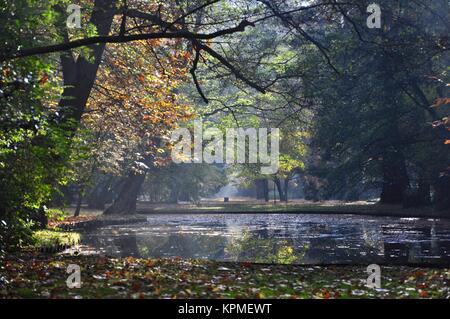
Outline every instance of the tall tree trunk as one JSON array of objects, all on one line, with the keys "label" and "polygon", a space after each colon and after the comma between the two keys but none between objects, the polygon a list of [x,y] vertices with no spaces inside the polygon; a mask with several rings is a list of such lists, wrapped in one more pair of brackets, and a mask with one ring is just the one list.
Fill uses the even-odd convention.
[{"label": "tall tree trunk", "polygon": [[171,180],[171,185],[169,199],[168,198],[169,203],[177,204],[178,203],[179,191],[178,183],[175,177],[172,177]]},{"label": "tall tree trunk", "polygon": [[90,193],[87,199],[88,207],[92,209],[97,209],[104,210],[105,205],[108,201],[112,199],[112,195],[111,186],[115,177],[111,176],[107,178],[100,181],[94,188]]},{"label": "tall tree trunk", "polygon": [[286,198],[285,193],[282,186],[280,179],[277,176],[274,180],[275,184],[276,184],[279,195],[280,201],[286,201]]},{"label": "tall tree trunk", "polygon": [[284,181],[284,200],[287,204],[288,200],[288,196],[289,182],[289,178],[287,177]]},{"label": "tall tree trunk", "polygon": [[[65,87],[59,105],[61,109],[61,117],[64,122],[72,121],[78,124],[83,114],[88,99],[96,78],[97,73],[106,44],[96,44],[87,47],[91,50],[92,57],[92,61],[89,57],[79,56],[75,59],[71,51],[61,52],[61,62],[64,84]],[[116,10],[115,6],[116,0],[95,0],[90,22],[96,29],[99,36],[105,36],[109,34]],[[67,29],[63,34],[64,38],[68,41]]]},{"label": "tall tree trunk", "polygon": [[133,214],[136,212],[136,208],[137,198],[139,194],[142,185],[145,179],[145,174],[137,174],[131,173],[125,181],[121,190],[117,198],[109,208],[104,211],[103,215],[124,214]]},{"label": "tall tree trunk", "polygon": [[431,188],[430,184],[426,179],[422,178],[421,178],[418,183],[418,197],[420,205],[429,205],[431,202]]},{"label": "tall tree trunk", "polygon": [[265,201],[268,201],[268,180],[266,179],[257,179],[256,181],[255,179],[256,197],[258,199],[265,199]]},{"label": "tall tree trunk", "polygon": [[450,170],[447,170],[447,172],[443,172],[439,177],[437,183],[435,187],[436,191],[435,202],[436,206],[436,210],[447,211],[450,213]]},{"label": "tall tree trunk", "polygon": [[261,199],[263,198],[262,191],[262,184],[260,179],[258,179],[254,181],[255,186],[256,198],[257,199]]},{"label": "tall tree trunk", "polygon": [[269,183],[268,179],[264,179],[263,188],[263,190],[265,202],[268,202],[269,200]]},{"label": "tall tree trunk", "polygon": [[83,187],[80,187],[79,192],[78,190],[78,195],[76,208],[74,213],[74,217],[76,217],[80,215],[81,208],[83,199]]},{"label": "tall tree trunk", "polygon": [[408,177],[406,171],[405,161],[402,153],[395,150],[389,150],[384,153],[382,164],[383,176],[383,180],[382,191],[380,197],[380,202],[386,204],[401,204],[404,198],[405,192],[408,186]]}]

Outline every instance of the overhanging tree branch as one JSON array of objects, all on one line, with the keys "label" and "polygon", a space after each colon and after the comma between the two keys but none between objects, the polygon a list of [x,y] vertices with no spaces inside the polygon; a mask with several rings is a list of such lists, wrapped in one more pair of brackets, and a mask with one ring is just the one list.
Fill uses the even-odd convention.
[{"label": "overhanging tree branch", "polygon": [[273,12],[275,16],[279,18],[285,25],[290,26],[299,32],[301,36],[302,36],[311,43],[318,48],[322,55],[326,60],[328,65],[339,75],[341,73],[337,69],[333,64],[327,52],[327,49],[319,42],[312,37],[297,24],[293,20],[288,14],[281,12],[276,8],[267,0],[259,0],[264,4]]},{"label": "overhanging tree branch", "polygon": [[[198,50],[203,50],[226,66],[237,78],[256,90],[262,93],[265,93],[265,89],[253,82],[248,79],[238,70],[220,54],[210,47],[200,42],[201,38],[191,38],[192,42],[197,49]],[[127,13],[130,16],[137,18],[144,19],[161,26],[174,32],[177,30],[173,25],[161,19],[157,16],[152,14],[144,13],[136,10],[132,10]],[[239,31],[244,31],[246,26],[250,26],[255,27],[254,23],[250,22],[246,20],[244,20],[238,25]],[[233,33],[238,31],[223,33],[227,30],[224,30],[213,33],[217,36]],[[196,83],[197,91],[201,86],[197,86],[198,82]],[[202,96],[203,99],[206,103],[207,99]]]},{"label": "overhanging tree branch", "polygon": [[127,35],[97,36],[66,42],[59,44],[19,50],[15,53],[8,55],[0,55],[0,62],[13,59],[42,54],[64,51],[94,44],[119,43],[123,43],[141,40],[158,39],[164,38],[169,39],[179,38],[190,39],[207,40],[226,35],[244,31],[247,26],[252,26],[254,25],[246,20],[244,20],[235,27],[222,30],[207,34],[194,33],[187,31],[161,32]]},{"label": "overhanging tree branch", "polygon": [[213,0],[208,2],[207,2],[204,4],[197,7],[182,15],[165,27],[165,31],[171,29],[173,26],[187,17],[205,8],[206,7],[216,3],[220,1],[221,0]]},{"label": "overhanging tree branch", "polygon": [[213,57],[219,61],[224,65],[234,74],[236,78],[242,81],[259,92],[264,93],[266,92],[264,88],[253,82],[249,80],[238,70],[220,54],[208,46],[203,44],[198,41],[196,41],[196,45],[199,49],[203,50]]},{"label": "overhanging tree branch", "polygon": [[192,68],[190,70],[194,83],[198,92],[202,98],[205,103],[209,103],[208,99],[207,98],[203,92],[199,83],[195,72],[196,72],[197,67],[200,55],[200,52],[198,48],[195,48],[195,57],[194,59]]}]

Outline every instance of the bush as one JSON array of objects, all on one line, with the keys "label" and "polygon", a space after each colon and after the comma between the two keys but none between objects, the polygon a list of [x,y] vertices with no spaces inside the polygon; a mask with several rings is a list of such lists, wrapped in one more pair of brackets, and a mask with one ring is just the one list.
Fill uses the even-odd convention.
[{"label": "bush", "polygon": [[1,217],[0,222],[0,257],[4,256],[9,251],[13,251],[18,249],[26,245],[32,244],[33,240],[32,241],[33,228],[35,228],[36,223],[30,219],[22,214],[18,214],[14,215],[6,216]]},{"label": "bush", "polygon": [[63,210],[55,208],[48,208],[50,209],[46,209],[45,214],[48,220],[51,221],[63,221],[67,215]]}]

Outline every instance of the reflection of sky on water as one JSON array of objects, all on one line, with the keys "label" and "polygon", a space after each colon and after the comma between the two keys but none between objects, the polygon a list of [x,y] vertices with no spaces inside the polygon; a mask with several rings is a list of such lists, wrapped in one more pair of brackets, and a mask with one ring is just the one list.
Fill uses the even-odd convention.
[{"label": "reflection of sky on water", "polygon": [[112,255],[122,256],[204,258],[218,260],[231,260],[278,263],[320,264],[331,263],[435,263],[450,264],[450,221],[428,219],[355,216],[349,215],[305,215],[283,214],[189,215],[149,215],[147,222],[131,225],[104,227],[83,235],[84,243]]}]

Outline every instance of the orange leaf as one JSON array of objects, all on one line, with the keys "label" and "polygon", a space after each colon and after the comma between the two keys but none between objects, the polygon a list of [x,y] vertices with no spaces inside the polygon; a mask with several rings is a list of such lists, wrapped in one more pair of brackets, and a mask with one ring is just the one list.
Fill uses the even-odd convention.
[{"label": "orange leaf", "polygon": [[419,289],[423,289],[427,287],[427,285],[423,283],[419,283],[421,284],[417,284],[416,287]]},{"label": "orange leaf", "polygon": [[431,107],[437,108],[438,107],[442,105],[450,104],[450,98],[440,98],[436,99],[435,105],[434,103]]},{"label": "orange leaf", "polygon": [[330,299],[331,296],[328,290],[324,289],[322,293],[323,298],[326,299]]},{"label": "orange leaf", "polygon": [[133,286],[131,287],[134,292],[139,292],[139,290],[140,290],[142,286],[141,283],[137,282],[135,282],[131,285]]},{"label": "orange leaf", "polygon": [[185,53],[184,51],[183,57],[186,61],[187,60],[190,58],[190,54],[187,50]]},{"label": "orange leaf", "polygon": [[45,84],[48,80],[49,77],[47,73],[44,73],[42,77],[39,81],[39,82],[41,85]]},{"label": "orange leaf", "polygon": [[450,139],[446,139],[444,142],[444,145],[449,145],[450,143]]}]

